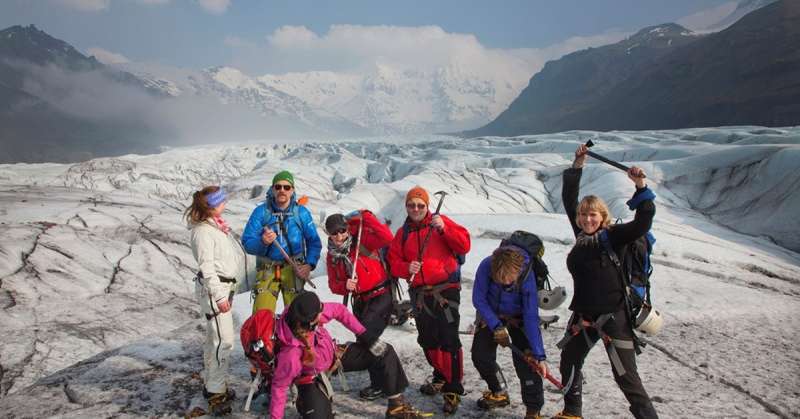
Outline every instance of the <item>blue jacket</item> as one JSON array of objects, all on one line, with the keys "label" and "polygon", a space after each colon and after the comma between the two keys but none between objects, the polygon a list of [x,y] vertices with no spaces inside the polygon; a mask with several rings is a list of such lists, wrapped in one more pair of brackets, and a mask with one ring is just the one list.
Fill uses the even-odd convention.
[{"label": "blue jacket", "polygon": [[[261,239],[263,228],[270,227],[278,236],[276,240],[290,256],[303,256],[306,263],[315,268],[321,253],[322,244],[311,214],[306,208],[296,203],[295,194],[293,194],[289,205],[286,210],[280,210],[275,207],[272,188],[269,188],[265,202],[257,206],[252,212],[241,238],[244,247],[247,253],[268,258],[273,261],[282,262],[284,259],[278,248],[273,243],[266,247]],[[285,231],[281,231],[279,221],[281,214],[284,221],[283,226]],[[269,207],[269,214],[265,209]]]},{"label": "blue jacket", "polygon": [[[478,313],[490,329],[495,330],[503,325],[498,315],[518,317],[522,319],[523,329],[535,358],[543,361],[546,357],[539,326],[538,303],[538,293],[535,274],[532,270],[519,287],[515,284],[505,287],[491,279],[490,267],[491,263],[491,256],[484,259],[480,264],[477,271],[473,289],[472,300]],[[525,257],[524,272],[531,260],[525,251],[516,247],[512,247]]]}]

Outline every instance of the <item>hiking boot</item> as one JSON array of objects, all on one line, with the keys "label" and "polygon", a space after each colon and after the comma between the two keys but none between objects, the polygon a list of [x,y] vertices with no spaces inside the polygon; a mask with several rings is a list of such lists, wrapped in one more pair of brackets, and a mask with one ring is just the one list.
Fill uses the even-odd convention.
[{"label": "hiking boot", "polygon": [[378,399],[384,397],[385,395],[382,389],[372,387],[371,385],[360,390],[359,395],[361,399],[370,401]]},{"label": "hiking boot", "polygon": [[204,387],[203,390],[203,395],[206,400],[210,399],[212,397],[217,395],[224,394],[228,400],[234,400],[236,399],[236,395],[235,391],[229,388],[227,388],[225,393],[212,393],[208,392]]},{"label": "hiking boot", "polygon": [[203,395],[206,399],[208,403],[208,410],[210,415],[217,416],[221,416],[230,414],[232,401],[235,400],[235,392],[229,388],[223,393],[210,393],[204,387],[203,391]]},{"label": "hiking boot", "polygon": [[454,414],[457,410],[460,403],[460,395],[456,393],[448,392],[444,392],[446,393],[442,393],[444,402],[443,407],[443,411],[445,415],[450,415]]},{"label": "hiking boot", "polygon": [[441,392],[441,390],[445,383],[445,381],[434,377],[434,378],[430,379],[424,384],[420,387],[419,391],[426,395],[435,395]]},{"label": "hiking boot", "polygon": [[574,415],[564,412],[566,411],[562,411],[551,417],[551,419],[582,419],[582,416],[578,415]]},{"label": "hiking boot", "polygon": [[532,410],[528,409],[526,412],[525,419],[544,419],[540,414],[540,410]]},{"label": "hiking boot", "polygon": [[400,403],[393,403],[390,399],[390,404],[387,408],[385,419],[418,419],[428,417],[433,415],[423,413],[416,409],[401,399]]},{"label": "hiking boot", "polygon": [[489,391],[484,391],[482,396],[477,402],[478,407],[485,410],[488,410],[496,408],[503,407],[510,405],[510,399],[507,391],[503,391],[496,393]]}]

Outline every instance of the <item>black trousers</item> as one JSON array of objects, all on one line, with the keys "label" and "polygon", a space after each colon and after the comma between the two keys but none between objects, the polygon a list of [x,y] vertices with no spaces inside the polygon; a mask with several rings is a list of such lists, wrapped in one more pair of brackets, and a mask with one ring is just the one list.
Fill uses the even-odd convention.
[{"label": "black trousers", "polygon": [[[375,368],[380,371],[379,387],[389,396],[403,393],[409,384],[401,363],[393,347],[388,344],[385,353],[379,357],[374,356],[367,347],[359,343],[351,343],[342,356],[342,367],[345,372],[354,371],[360,371]],[[326,393],[320,379],[316,378],[314,382],[298,386],[298,396],[296,404],[297,410],[301,417],[305,419],[328,419],[333,417],[332,400]]]},{"label": "black trousers", "polygon": [[[484,325],[476,331],[471,350],[473,364],[492,392],[496,393],[506,389],[505,379],[496,361],[496,356],[498,345],[494,340],[493,331],[488,327]],[[543,385],[542,378],[520,357],[512,353],[513,366],[520,381],[522,401],[529,410],[540,411],[544,403]],[[522,351],[531,348],[522,328],[506,325],[513,344]]]},{"label": "black trousers", "polygon": [[[460,320],[459,308],[451,306],[443,307],[434,296],[430,295],[423,298],[424,307],[417,306],[418,296],[422,290],[417,287],[410,290],[410,295],[414,310],[415,323],[418,333],[418,343],[422,348],[430,365],[434,367],[434,378],[445,382],[441,392],[449,392],[464,394],[462,382],[463,378],[463,362],[462,347],[458,331]],[[460,305],[460,288],[450,288],[441,292],[442,298]],[[449,311],[450,321],[447,315],[445,311]]]},{"label": "black trousers", "polygon": [[[357,299],[353,299],[353,313],[366,329],[378,336],[380,336],[387,327],[392,308],[392,298],[391,289],[387,287],[387,292],[368,300],[364,301]],[[369,367],[370,385],[373,388],[380,388],[382,373],[377,367]]]},{"label": "black trousers", "polygon": [[[572,386],[564,396],[565,404],[565,411],[570,414],[581,415],[582,411],[582,375],[581,371],[586,357],[600,336],[597,330],[590,328],[586,330],[589,338],[588,344],[582,333],[572,337],[563,348],[561,354],[560,371],[562,376],[562,380],[566,380],[573,367],[575,372]],[[614,379],[630,404],[630,410],[636,419],[654,419],[658,416],[642,383],[637,371],[635,350],[616,347],[621,363],[625,370],[625,375],[619,375],[612,365]],[[602,329],[610,338],[625,341],[632,341],[633,337],[631,328],[627,314],[624,309],[615,313],[613,317],[603,325]],[[566,332],[570,333],[571,326],[580,321],[581,315],[574,312]],[[582,317],[589,321],[594,321],[597,316]],[[604,343],[607,348],[614,343]]]}]

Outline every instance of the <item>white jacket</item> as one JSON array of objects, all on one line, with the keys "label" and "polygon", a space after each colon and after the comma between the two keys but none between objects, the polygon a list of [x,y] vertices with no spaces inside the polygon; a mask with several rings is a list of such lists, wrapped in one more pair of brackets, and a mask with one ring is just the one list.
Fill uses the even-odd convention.
[{"label": "white jacket", "polygon": [[244,252],[233,234],[226,234],[221,231],[213,219],[209,219],[191,226],[191,248],[203,277],[203,286],[215,301],[228,297],[235,284],[221,282],[219,277],[242,279],[244,275]]}]

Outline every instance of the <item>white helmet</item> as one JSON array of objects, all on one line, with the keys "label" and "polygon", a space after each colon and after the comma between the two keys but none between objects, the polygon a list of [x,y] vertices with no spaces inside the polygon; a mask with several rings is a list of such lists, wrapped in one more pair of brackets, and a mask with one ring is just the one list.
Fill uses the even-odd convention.
[{"label": "white helmet", "polygon": [[642,307],[636,320],[636,330],[640,332],[644,333],[648,336],[655,336],[661,329],[663,325],[663,318],[658,310],[653,309],[653,308],[645,303]]},{"label": "white helmet", "polygon": [[566,290],[562,285],[551,289],[543,289],[538,291],[538,305],[540,309],[549,310],[553,310],[557,308],[565,301],[567,296]]}]

